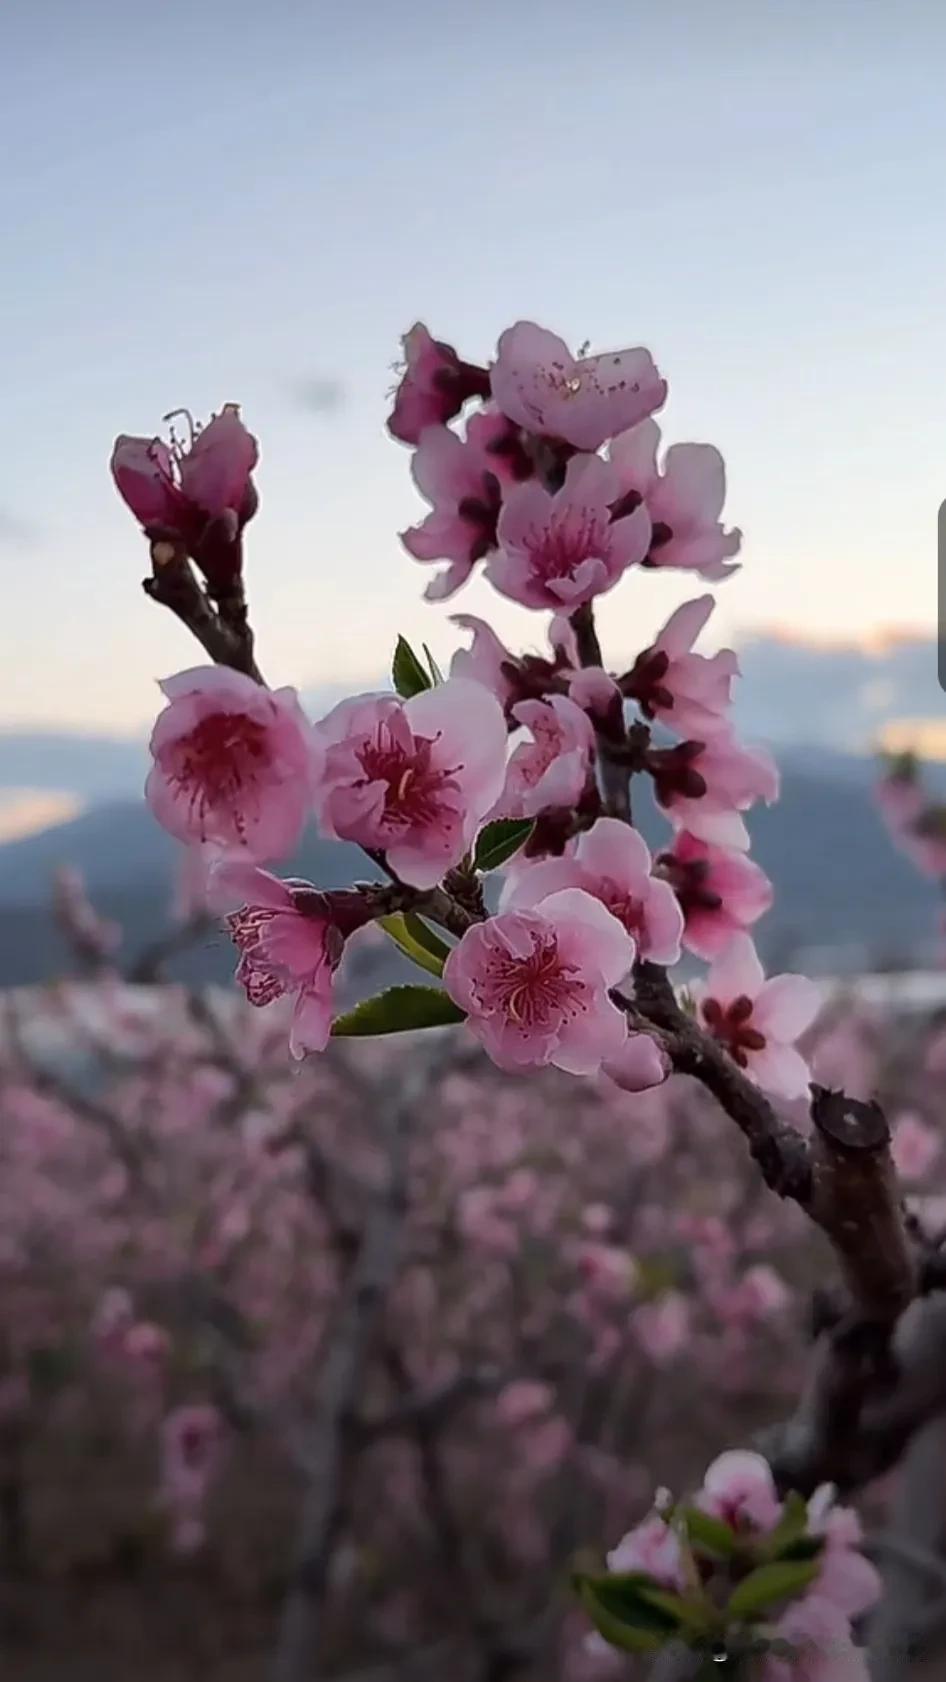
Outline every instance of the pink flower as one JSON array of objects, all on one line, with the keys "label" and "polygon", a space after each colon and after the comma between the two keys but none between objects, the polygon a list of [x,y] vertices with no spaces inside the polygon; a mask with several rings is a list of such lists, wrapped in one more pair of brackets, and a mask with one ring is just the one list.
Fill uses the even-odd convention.
[{"label": "pink flower", "polygon": [[[774,1635],[778,1645],[771,1655],[761,1658],[757,1682],[871,1682],[866,1653],[853,1644],[849,1620],[840,1610],[818,1594],[810,1594],[789,1604],[776,1625]],[[792,1657],[782,1657],[782,1647],[789,1648]]]},{"label": "pink flower", "polygon": [[489,394],[489,378],[486,370],[461,361],[453,347],[432,338],[427,328],[418,321],[403,338],[405,366],[387,425],[391,436],[407,444],[417,444],[424,429],[445,423],[458,413],[467,399],[476,396],[486,398]]},{"label": "pink flower", "polygon": [[127,1360],[147,1375],[153,1376],[163,1373],[171,1348],[171,1340],[164,1328],[150,1321],[138,1321],[129,1327],[122,1340],[121,1353]]},{"label": "pink flower", "polygon": [[683,916],[671,886],[651,874],[652,860],[645,841],[635,829],[613,818],[602,818],[572,843],[564,857],[538,861],[525,866],[503,892],[501,903],[504,910],[539,906],[544,897],[563,888],[580,888],[600,900],[634,938],[640,957],[669,966],[679,961]]},{"label": "pink flower", "polygon": [[910,827],[922,814],[927,799],[919,777],[917,763],[911,754],[897,756],[887,764],[884,773],[875,786],[875,799],[890,829],[896,834]]},{"label": "pink flower", "polygon": [[196,427],[185,410],[191,436],[187,448],[172,433],[170,447],[160,439],[122,435],[115,440],[110,468],[118,491],[149,536],[180,541],[189,552],[216,593],[223,593],[239,576],[242,564],[241,531],[259,505],[251,475],[258,461],[258,443],[241,422],[238,404],[228,404],[203,428]]},{"label": "pink flower", "polygon": [[181,452],[177,459],[181,494],[190,506],[198,509],[209,518],[217,518],[231,512],[242,523],[256,508],[256,498],[249,478],[258,461],[258,443],[242,424],[237,404],[226,404],[219,414],[193,436],[189,449]]},{"label": "pink flower", "polygon": [[[514,703],[524,700],[544,699],[574,685],[582,673],[573,672],[570,645],[560,634],[563,624],[573,640],[574,635],[567,621],[553,619],[549,627],[550,654],[546,656],[533,653],[517,656],[507,649],[488,623],[476,616],[458,614],[451,616],[451,623],[471,632],[473,639],[469,649],[458,649],[451,660],[450,675],[469,678],[489,689],[505,708],[508,718]],[[601,673],[598,681],[595,668],[589,668],[589,705],[572,693],[572,698],[585,710],[594,712],[606,683],[609,688],[608,702],[624,705],[614,680]],[[590,704],[592,690],[595,696],[595,705]]]},{"label": "pink flower", "polygon": [[803,976],[785,974],[767,980],[750,936],[736,935],[714,963],[699,991],[701,1016],[707,1029],[726,1049],[735,1062],[763,1089],[790,1099],[806,1095],[810,1077],[808,1066],[794,1047],[794,1041],[809,1026],[819,1008],[819,993],[815,984]]},{"label": "pink flower", "polygon": [[120,495],[145,530],[156,528],[172,532],[178,531],[187,518],[187,512],[174,472],[174,459],[169,448],[161,439],[120,435],[115,440],[110,466],[113,478]]},{"label": "pink flower", "polygon": [[470,1027],[495,1063],[509,1071],[549,1063],[575,1074],[596,1073],[604,1060],[617,1054],[627,1037],[626,1020],[607,995],[633,964],[634,943],[618,922],[596,900],[576,889],[550,895],[539,911],[516,911],[494,917],[469,929],[447,959],[443,980],[450,997],[468,1013]]},{"label": "pink flower", "polygon": [[778,769],[766,749],[743,747],[727,729],[711,736],[708,742],[686,742],[674,749],[650,751],[647,764],[654,778],[656,796],[676,829],[684,829],[704,842],[741,851],[748,850],[749,836],[740,813],[750,808],[760,798],[769,804],[778,797],[779,781]]},{"label": "pink flower", "polygon": [[672,1072],[669,1057],[655,1037],[645,1032],[629,1033],[625,1046],[617,1056],[608,1060],[603,1066],[605,1076],[622,1090],[631,1093],[639,1093],[663,1084]]},{"label": "pink flower", "polygon": [[174,1522],[173,1539],[178,1552],[189,1552],[201,1545],[204,1538],[203,1511],[209,1487],[219,1468],[224,1441],[224,1422],[218,1410],[211,1405],[193,1404],[178,1407],[168,1414],[161,1427],[161,1502],[170,1512]]},{"label": "pink flower", "polygon": [[707,1468],[702,1488],[694,1500],[697,1507],[728,1524],[733,1530],[741,1531],[747,1528],[768,1533],[778,1524],[783,1508],[777,1495],[770,1465],[761,1455],[748,1451],[737,1450],[723,1453]]},{"label": "pink flower", "polygon": [[691,648],[715,606],[712,596],[706,595],[679,607],[663,628],[652,647],[642,653],[620,685],[624,694],[636,700],[647,719],[658,719],[682,736],[703,740],[726,727],[726,715],[731,702],[731,683],[740,671],[736,654],[728,649],[709,657],[693,653]]},{"label": "pink flower", "polygon": [[940,1153],[941,1141],[939,1134],[917,1114],[908,1111],[901,1114],[894,1123],[891,1151],[897,1170],[905,1179],[914,1180],[923,1179]]},{"label": "pink flower", "polygon": [[784,1311],[792,1298],[783,1280],[771,1267],[761,1264],[748,1268],[734,1287],[721,1293],[713,1299],[713,1306],[723,1320],[731,1325],[753,1324]]},{"label": "pink flower", "polygon": [[927,805],[918,819],[904,828],[896,831],[897,837],[903,849],[922,873],[934,879],[946,878],[946,808],[935,805]]},{"label": "pink flower", "polygon": [[504,787],[494,815],[508,817],[533,817],[548,809],[577,806],[593,777],[595,742],[593,729],[585,713],[568,698],[554,695],[547,701],[524,701],[512,707],[512,717],[531,731],[532,740],[516,746],[508,763]]},{"label": "pink flower", "polygon": [[720,953],[735,933],[742,932],[755,922],[770,908],[773,898],[772,884],[761,869],[741,852],[711,845],[682,829],[676,836],[672,850],[658,855],[656,867],[674,889],[684,917],[683,946],[698,956],[710,961]]},{"label": "pink flower", "polygon": [[613,440],[607,455],[618,470],[623,507],[634,507],[639,499],[646,506],[653,525],[653,538],[647,565],[696,571],[712,582],[724,579],[737,569],[728,562],[740,549],[741,531],[725,531],[720,519],[725,498],[725,470],[721,455],[712,445],[678,444],[667,450],[661,471],[656,464],[661,431],[653,420],[648,419]]},{"label": "pink flower", "polygon": [[467,852],[483,819],[495,804],[504,782],[507,735],[504,713],[494,697],[480,684],[455,677],[406,701],[387,695],[365,695],[341,703],[315,729],[325,753],[324,768],[316,789],[316,807],[323,832],[385,853],[390,868],[403,880],[419,888],[433,887]]},{"label": "pink flower", "polygon": [[265,871],[251,866],[224,865],[214,873],[214,894],[242,902],[240,909],[226,916],[228,930],[241,955],[235,976],[252,1005],[260,1007],[289,995],[294,1001],[289,1046],[292,1057],[302,1058],[307,1051],[321,1051],[328,1042],[332,1017],[334,976],[341,959],[345,936],[367,916],[356,917],[353,922],[335,914],[334,901],[357,902],[357,894],[325,895],[307,884],[281,881]]},{"label": "pink flower", "polygon": [[453,656],[449,675],[480,683],[492,693],[504,708],[515,693],[510,673],[519,665],[517,659],[504,645],[488,623],[476,616],[459,614],[451,616],[452,623],[472,632],[473,639],[469,649],[458,649]]},{"label": "pink flower", "polygon": [[811,1591],[813,1595],[829,1602],[851,1619],[858,1618],[876,1604],[882,1594],[882,1580],[875,1566],[859,1551],[863,1538],[859,1517],[853,1509],[835,1506],[831,1488],[824,1488],[816,1492],[809,1503],[809,1533],[826,1539],[818,1577]]},{"label": "pink flower", "polygon": [[581,1276],[596,1297],[614,1302],[625,1300],[633,1291],[638,1275],[636,1263],[626,1250],[613,1245],[597,1243],[583,1243],[578,1253],[577,1264]]},{"label": "pink flower", "polygon": [[499,407],[513,422],[531,432],[562,439],[581,450],[596,450],[605,440],[642,420],[663,405],[667,392],[648,351],[639,348],[575,359],[561,339],[531,322],[520,321],[500,336],[496,360],[489,371],[493,396]]},{"label": "pink flower", "polygon": [[531,474],[531,464],[515,451],[515,438],[510,445],[510,426],[503,416],[490,412],[471,416],[464,441],[445,426],[425,428],[413,457],[412,476],[420,492],[432,505],[432,511],[422,523],[400,534],[404,545],[413,557],[425,563],[443,559],[451,563],[424,591],[428,600],[441,600],[453,595],[466,581],[477,562],[495,550],[503,484]]},{"label": "pink flower", "polygon": [[655,1365],[661,1366],[674,1360],[686,1344],[690,1331],[691,1318],[690,1305],[681,1293],[672,1290],[666,1292],[656,1301],[644,1304],[635,1310],[630,1320],[633,1332],[645,1353]]},{"label": "pink flower", "polygon": [[642,561],[650,543],[649,517],[643,508],[613,521],[609,509],[615,495],[615,477],[608,465],[595,456],[577,456],[569,462],[562,488],[553,495],[535,480],[513,487],[506,495],[498,521],[498,550],[487,562],[485,573],[500,593],[529,607],[570,612],[613,587],[627,568]]},{"label": "pink flower", "polygon": [[258,861],[286,855],[296,846],[308,815],[316,761],[314,737],[291,688],[272,692],[239,673],[220,667],[199,667],[180,673],[159,685],[170,703],[156,720],[150,743],[154,764],[146,783],[146,796],[156,818],[175,838],[192,845],[210,844],[226,853],[240,852]]},{"label": "pink flower", "polygon": [[666,1589],[684,1592],[687,1586],[681,1543],[676,1533],[658,1513],[653,1513],[623,1537],[621,1541],[606,1556],[609,1571],[616,1573],[645,1573]]}]

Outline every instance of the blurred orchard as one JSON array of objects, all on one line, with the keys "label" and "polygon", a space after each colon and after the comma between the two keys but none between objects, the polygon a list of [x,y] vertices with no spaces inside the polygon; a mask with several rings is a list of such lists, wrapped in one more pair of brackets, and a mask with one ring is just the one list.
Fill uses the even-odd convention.
[{"label": "blurred orchard", "polygon": [[[519,322],[484,369],[414,327],[389,423],[432,510],[402,540],[420,563],[445,562],[427,596],[452,597],[478,565],[501,593],[544,614],[544,653],[511,654],[483,620],[457,616],[466,639],[446,675],[399,639],[390,693],[359,697],[310,722],[292,691],[268,689],[257,664],[242,565],[258,450],[233,405],[182,441],[120,437],[112,473],[149,546],[147,593],[195,636],[211,662],[171,677],[152,741],[151,811],[181,843],[180,922],[132,979],[121,970],[121,931],[101,918],[68,868],[54,891],[72,972],[0,1003],[0,1652],[16,1682],[271,1678],[271,1682],[571,1682],[720,1676],[742,1682],[840,1682],[939,1674],[946,1579],[943,1073],[946,1023],[761,970],[750,933],[774,891],[750,857],[744,813],[779,790],[767,753],[736,741],[728,717],[736,655],[693,651],[713,598],[687,600],[623,673],[609,670],[600,599],[628,573],[663,567],[719,583],[735,568],[741,534],[723,528],[724,466],[711,445],[675,445],[658,459],[664,383],[645,350],[575,357],[552,334]],[[884,768],[877,793],[897,841],[938,881],[946,858],[943,825],[910,762]],[[269,873],[314,815],[322,835],[358,843],[373,879],[334,892]],[[159,979],[179,948],[224,930],[235,944],[238,990],[197,990]],[[357,1000],[380,948],[414,963],[413,982]],[[649,849],[633,823],[644,785],[667,827],[664,848]]]}]

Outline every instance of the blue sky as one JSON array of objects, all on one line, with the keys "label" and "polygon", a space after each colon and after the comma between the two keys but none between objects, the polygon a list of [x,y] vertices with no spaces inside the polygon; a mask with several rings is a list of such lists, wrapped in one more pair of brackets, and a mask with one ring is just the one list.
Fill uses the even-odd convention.
[{"label": "blue sky", "polygon": [[[4,581],[0,720],[137,730],[155,710],[154,678],[194,661],[184,634],[139,594],[145,554],[106,474],[112,435],[153,430],[164,410],[186,403],[198,414],[236,399],[262,442],[262,512],[251,530],[249,580],[263,663],[272,680],[306,683],[377,675],[397,627],[447,653],[454,641],[443,611],[420,601],[425,572],[401,554],[394,532],[419,515],[404,451],[385,438],[382,419],[399,335],[418,315],[473,358],[485,358],[503,325],[523,314],[598,348],[647,343],[670,383],[667,436],[718,442],[730,468],[729,518],[745,529],[744,572],[720,590],[719,636],[774,622],[808,634],[867,636],[883,625],[934,627],[936,507],[946,494],[946,311],[944,307],[945,17],[937,0],[904,0],[895,8],[844,0],[678,0],[671,8],[632,0],[318,3],[230,0],[8,0],[0,15],[3,264],[0,275],[5,400],[0,418],[0,571]],[[630,576],[607,602],[602,627],[614,660],[634,652],[684,592],[681,580]],[[508,637],[538,645],[541,625],[476,584],[455,602],[460,611],[489,611]],[[303,399],[313,380],[339,385],[341,403],[317,413]]]}]

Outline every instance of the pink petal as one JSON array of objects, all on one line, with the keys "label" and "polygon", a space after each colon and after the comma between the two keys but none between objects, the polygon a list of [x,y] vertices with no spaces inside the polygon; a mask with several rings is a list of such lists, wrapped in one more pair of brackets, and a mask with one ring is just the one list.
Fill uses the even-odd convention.
[{"label": "pink petal", "polygon": [[656,457],[660,439],[660,427],[651,417],[612,439],[608,449],[608,458],[617,467],[622,491],[636,490],[645,496],[657,473]]},{"label": "pink petal", "polygon": [[583,866],[591,872],[610,879],[633,892],[643,893],[648,886],[652,862],[648,847],[640,833],[621,821],[608,817],[598,819],[592,827],[578,839],[577,856]]},{"label": "pink petal", "polygon": [[674,525],[673,516],[685,510],[690,521],[708,524],[719,521],[725,498],[725,467],[720,452],[712,445],[689,443],[671,445],[666,454],[661,485],[651,503],[662,511],[655,517],[667,517],[669,524]]},{"label": "pink petal", "polygon": [[625,1015],[603,994],[587,1014],[571,1019],[564,1028],[550,1058],[553,1065],[575,1075],[597,1074],[604,1062],[618,1057],[627,1038],[627,1025]]},{"label": "pink petal", "polygon": [[821,1003],[821,990],[812,980],[799,975],[783,974],[766,981],[756,999],[753,1014],[753,1026],[757,1025],[762,1032],[786,1044],[791,1044],[806,1030],[816,1016]]},{"label": "pink petal", "polygon": [[323,1051],[330,1037],[332,1015],[332,1005],[330,988],[324,992],[301,989],[293,1011],[290,1033],[290,1055],[300,1061],[308,1051]]},{"label": "pink petal", "polygon": [[525,864],[517,874],[505,881],[500,898],[500,910],[504,912],[512,909],[538,907],[545,898],[566,888],[583,886],[583,870],[574,858],[562,857]]},{"label": "pink petal", "polygon": [[723,952],[713,963],[706,982],[708,995],[725,1006],[743,995],[754,1001],[765,981],[764,972],[753,942],[747,934],[742,933],[734,936]]},{"label": "pink petal", "polygon": [[558,891],[544,900],[541,909],[542,915],[555,925],[559,949],[568,962],[574,963],[582,973],[600,976],[606,987],[616,986],[632,968],[636,950],[634,941],[621,924],[599,901],[580,889],[571,888]]},{"label": "pink petal", "polygon": [[650,1089],[664,1083],[670,1072],[669,1060],[653,1036],[646,1033],[630,1033],[620,1054],[605,1063],[603,1071],[611,1081],[624,1091],[635,1093]]},{"label": "pink petal", "polygon": [[749,1053],[748,1072],[752,1079],[768,1093],[790,1099],[807,1097],[811,1078],[810,1069],[804,1058],[792,1047],[771,1042],[761,1051]]},{"label": "pink petal", "polygon": [[707,594],[681,605],[670,617],[656,639],[654,646],[664,652],[674,661],[690,651],[713,611],[715,604],[714,598]]},{"label": "pink petal", "polygon": [[209,888],[215,905],[253,905],[279,910],[291,910],[293,906],[292,894],[284,882],[269,872],[253,865],[234,862],[220,862],[213,867],[210,875]]}]

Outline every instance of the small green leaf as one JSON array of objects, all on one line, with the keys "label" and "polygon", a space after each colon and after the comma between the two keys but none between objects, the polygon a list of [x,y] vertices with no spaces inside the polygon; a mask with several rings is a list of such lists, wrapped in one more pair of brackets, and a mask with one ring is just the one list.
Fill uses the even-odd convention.
[{"label": "small green leaf", "polygon": [[812,1536],[803,1536],[779,1550],[778,1559],[792,1561],[818,1559],[824,1551],[825,1541],[823,1537]]},{"label": "small green leaf", "polygon": [[796,1597],[818,1576],[819,1564],[817,1560],[807,1561],[779,1561],[764,1565],[751,1573],[734,1589],[726,1608],[726,1618],[734,1620],[750,1617],[769,1608],[778,1602]]},{"label": "small green leaf", "polygon": [[333,1022],[332,1037],[374,1036],[456,1024],[465,1020],[465,1013],[454,1004],[447,993],[438,988],[416,985],[405,985],[393,987],[358,1004]]},{"label": "small green leaf", "polygon": [[445,681],[441,670],[427,644],[422,645],[427,661],[431,677],[435,686],[441,684]]},{"label": "small green leaf", "polygon": [[718,1623],[718,1615],[715,1608],[703,1597],[696,1601],[690,1601],[679,1595],[650,1584],[641,1586],[639,1592],[647,1602],[675,1619],[679,1627],[684,1628],[691,1634],[707,1635]]},{"label": "small green leaf", "polygon": [[576,1580],[576,1588],[582,1604],[600,1635],[612,1645],[626,1651],[645,1652],[658,1650],[678,1631],[679,1624],[648,1604],[642,1597],[633,1593],[631,1586],[632,1578],[581,1577]]},{"label": "small green leaf", "polygon": [[410,645],[403,636],[398,635],[392,666],[392,682],[397,693],[402,699],[407,699],[432,687],[432,682]]},{"label": "small green leaf", "polygon": [[737,1548],[737,1540],[733,1532],[725,1522],[697,1508],[687,1508],[678,1510],[678,1515],[684,1526],[691,1543],[717,1557],[730,1558]]},{"label": "small green leaf", "polygon": [[379,924],[398,947],[411,961],[432,975],[441,976],[450,948],[422,920],[415,912],[397,913],[379,919]]},{"label": "small green leaf", "polygon": [[534,828],[534,821],[530,819],[500,819],[486,825],[477,838],[473,861],[475,869],[488,873],[506,863],[526,843]]}]

